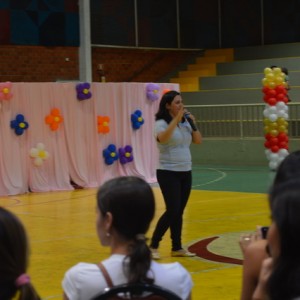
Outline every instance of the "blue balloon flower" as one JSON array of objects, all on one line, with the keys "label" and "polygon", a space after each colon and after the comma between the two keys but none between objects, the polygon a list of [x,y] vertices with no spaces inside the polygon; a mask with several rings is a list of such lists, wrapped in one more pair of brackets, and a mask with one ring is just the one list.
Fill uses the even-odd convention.
[{"label": "blue balloon flower", "polygon": [[25,121],[25,119],[24,115],[20,114],[19,113],[16,117],[16,119],[11,121],[10,123],[10,127],[16,131],[14,132],[18,135],[22,135],[24,132],[29,126],[28,122]]},{"label": "blue balloon flower", "polygon": [[131,115],[131,120],[133,129],[139,129],[144,123],[144,119],[143,119],[141,110],[137,110],[132,114]]},{"label": "blue balloon flower", "polygon": [[114,144],[110,144],[107,148],[103,150],[103,156],[106,164],[109,165],[113,164],[119,157],[117,151],[116,153],[117,149],[116,146]]}]

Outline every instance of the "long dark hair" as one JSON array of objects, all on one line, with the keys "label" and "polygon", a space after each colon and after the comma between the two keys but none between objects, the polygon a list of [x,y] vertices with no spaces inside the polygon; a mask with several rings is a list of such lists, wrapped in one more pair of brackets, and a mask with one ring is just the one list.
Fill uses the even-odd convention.
[{"label": "long dark hair", "polygon": [[275,186],[284,182],[290,179],[292,179],[296,177],[297,174],[299,178],[300,172],[300,150],[298,150],[291,153],[287,156],[284,159],[280,164],[278,168],[273,182],[273,186]]},{"label": "long dark hair", "polygon": [[280,300],[284,299],[289,300],[300,296],[300,255],[300,218],[300,179],[295,177],[294,179],[290,179],[274,187],[270,195],[270,207],[273,221],[275,222],[278,230],[280,242],[280,253],[278,258],[274,262],[274,268],[268,282],[268,291],[271,300]]},{"label": "long dark hair", "polygon": [[176,91],[167,91],[162,97],[160,101],[159,108],[155,116],[155,120],[159,120],[161,119],[165,120],[169,125],[170,121],[171,123],[172,117],[166,107],[166,104],[171,104],[171,103],[177,95],[180,95],[180,93]]},{"label": "long dark hair", "polygon": [[28,242],[25,229],[21,222],[14,214],[2,207],[0,207],[0,300],[11,300],[19,289],[19,300],[39,300],[40,298],[37,294],[34,288],[30,282],[17,287],[16,282],[17,279],[20,275],[25,274],[28,266]]},{"label": "long dark hair", "polygon": [[152,189],[147,182],[140,178],[132,176],[125,176],[112,179],[103,184],[99,189],[97,195],[97,201],[98,207],[103,216],[109,211],[113,216],[112,227],[126,240],[130,241],[130,245],[128,251],[129,264],[128,269],[124,266],[124,270],[127,275],[129,283],[144,282],[150,283],[154,281],[147,277],[147,273],[150,268],[151,262],[151,252],[146,242],[145,235],[154,216],[155,208],[155,201]]}]

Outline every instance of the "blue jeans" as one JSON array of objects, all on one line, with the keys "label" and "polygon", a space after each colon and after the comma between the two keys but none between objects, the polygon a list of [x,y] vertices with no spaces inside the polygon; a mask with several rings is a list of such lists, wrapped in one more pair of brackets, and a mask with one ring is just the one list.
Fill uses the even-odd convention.
[{"label": "blue jeans", "polygon": [[182,221],[183,213],[189,197],[191,191],[192,179],[192,171],[181,171],[157,170],[156,174],[159,185],[161,189],[166,207],[166,210],[160,218],[157,224],[152,237],[150,247],[157,249],[161,240],[168,228],[170,228],[172,244],[172,251],[174,251],[182,249],[181,239],[182,225]]}]

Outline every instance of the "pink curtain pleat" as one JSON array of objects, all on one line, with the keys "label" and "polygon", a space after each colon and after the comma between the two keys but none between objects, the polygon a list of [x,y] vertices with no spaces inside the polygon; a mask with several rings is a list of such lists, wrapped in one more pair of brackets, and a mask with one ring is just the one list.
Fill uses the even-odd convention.
[{"label": "pink curtain pleat", "polygon": [[[36,192],[67,190],[73,190],[71,181],[84,188],[97,187],[108,179],[118,176],[133,175],[141,177],[150,183],[156,182],[155,170],[157,165],[158,155],[156,144],[153,135],[154,116],[158,108],[159,101],[149,101],[146,96],[146,83],[91,83],[92,98],[87,100],[79,101],[76,96],[75,83],[13,83],[12,91],[14,97],[10,100],[1,100],[0,113],[0,196],[21,194],[29,191]],[[111,165],[106,165],[102,153],[110,144],[114,144],[118,149],[130,145],[133,149],[134,161],[122,165],[118,159]],[[38,143],[42,143],[49,154],[48,159],[44,160],[42,166],[36,166],[29,154],[32,148],[36,148]],[[23,114],[30,127],[20,137],[10,127],[10,122],[15,119],[17,114]],[[53,108],[58,108],[64,120],[56,131],[52,131],[45,121],[45,117],[50,114]],[[106,134],[97,132],[97,116],[109,116],[110,120],[109,124],[110,132]],[[141,110],[145,122],[138,131],[132,128],[131,115],[137,109]],[[168,89],[180,90],[178,84],[161,83],[159,95],[161,97],[163,90]]]}]

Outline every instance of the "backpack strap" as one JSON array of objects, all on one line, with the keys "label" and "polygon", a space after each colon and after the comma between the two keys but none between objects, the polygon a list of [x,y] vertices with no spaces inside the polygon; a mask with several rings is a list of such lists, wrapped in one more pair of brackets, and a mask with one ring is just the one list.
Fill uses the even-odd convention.
[{"label": "backpack strap", "polygon": [[96,266],[98,266],[104,277],[109,288],[110,286],[110,288],[114,286],[113,285],[111,278],[108,273],[106,269],[102,263],[101,262]]}]

